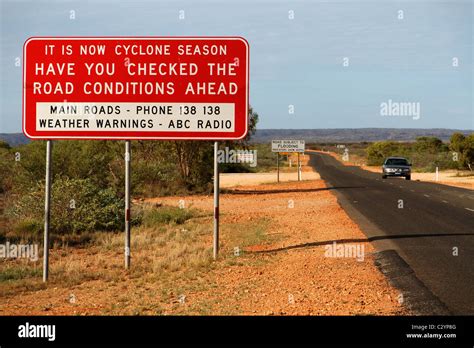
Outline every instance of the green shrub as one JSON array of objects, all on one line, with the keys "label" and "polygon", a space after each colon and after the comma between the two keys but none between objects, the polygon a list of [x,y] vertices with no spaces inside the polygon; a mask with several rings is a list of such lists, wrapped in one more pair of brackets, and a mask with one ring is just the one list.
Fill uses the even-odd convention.
[{"label": "green shrub", "polygon": [[446,151],[447,148],[444,148],[443,145],[444,145],[441,140],[435,137],[431,137],[424,136],[420,137],[417,137],[415,144],[413,146],[415,151],[422,153],[427,153],[434,154],[438,153],[442,151]]},{"label": "green shrub", "polygon": [[170,207],[167,206],[163,207],[159,207],[153,210],[149,210],[144,214],[143,219],[144,226],[151,227],[162,224],[182,224],[188,220],[196,216],[196,212],[191,209],[182,209],[175,207]]},{"label": "green shrub", "polygon": [[459,163],[453,160],[453,155],[449,150],[449,146],[438,139],[434,137],[419,137],[416,142],[408,143],[398,143],[386,141],[375,142],[368,146],[366,152],[369,165],[381,165],[384,159],[391,156],[400,156],[408,158],[413,165],[413,171],[430,172],[434,172],[437,166],[440,169],[456,169]]},{"label": "green shrub", "polygon": [[14,159],[14,153],[2,146],[2,142],[0,140],[0,193],[6,192],[10,190],[13,185],[12,180],[13,182],[13,166],[15,162]]},{"label": "green shrub", "polygon": [[367,155],[367,164],[371,166],[382,165],[386,157],[397,155],[401,155],[400,144],[394,142],[386,141],[380,141],[372,144],[366,149]]},{"label": "green shrub", "polygon": [[44,225],[43,221],[37,220],[31,218],[27,218],[29,219],[22,220],[16,223],[13,228],[15,236],[16,236],[23,240],[27,240],[31,238],[34,240],[37,240],[41,238],[42,233],[44,229]]},{"label": "green shrub", "polygon": [[[110,189],[102,189],[95,185],[88,179],[73,179],[57,177],[53,180],[51,202],[51,232],[62,234],[101,230],[122,230],[124,225],[124,201],[120,198]],[[39,228],[37,221],[44,221],[44,183],[40,183],[10,203],[6,214],[14,221],[18,221],[15,228],[20,231],[37,233]]]},{"label": "green shrub", "polygon": [[3,282],[15,280],[22,279],[30,277],[34,277],[41,276],[42,272],[41,268],[28,268],[23,266],[19,267],[17,266],[15,267],[4,267],[0,273],[0,282]]}]

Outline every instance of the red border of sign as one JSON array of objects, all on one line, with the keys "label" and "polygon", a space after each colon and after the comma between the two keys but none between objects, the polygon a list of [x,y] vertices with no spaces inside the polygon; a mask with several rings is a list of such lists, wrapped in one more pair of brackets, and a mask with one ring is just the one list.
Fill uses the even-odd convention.
[{"label": "red border of sign", "polygon": [[[248,132],[249,115],[248,117],[249,103],[249,52],[250,48],[247,40],[240,36],[125,36],[67,36],[63,37],[35,36],[27,39],[23,46],[23,63],[22,78],[23,82],[22,95],[22,130],[24,135],[29,138],[35,140],[45,140],[49,139],[68,140],[171,140],[181,141],[192,140],[239,140],[245,138]],[[71,39],[75,40],[86,39],[95,39],[99,40],[116,39],[166,39],[170,40],[191,39],[229,39],[240,40],[246,45],[246,67],[247,71],[246,82],[247,87],[246,94],[246,110],[245,131],[243,135],[239,137],[180,137],[176,138],[170,137],[149,137],[99,136],[95,137],[87,136],[32,136],[27,133],[25,127],[25,103],[26,95],[25,91],[26,49],[29,42],[37,39],[44,40],[60,40]]]}]

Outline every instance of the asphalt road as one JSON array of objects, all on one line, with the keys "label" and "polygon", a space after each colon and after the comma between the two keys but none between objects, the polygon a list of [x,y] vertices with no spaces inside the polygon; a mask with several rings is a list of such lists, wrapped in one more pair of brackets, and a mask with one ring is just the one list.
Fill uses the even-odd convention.
[{"label": "asphalt road", "polygon": [[[399,178],[382,179],[381,174],[369,172],[353,166],[345,166],[329,155],[318,153],[306,153],[311,156],[309,162],[320,174],[323,179],[331,186],[345,210],[359,224],[366,235],[375,245],[377,249],[395,249],[414,271],[416,275],[448,308],[454,314],[463,314],[474,315],[474,191],[432,183],[409,181]],[[403,200],[403,208],[399,208],[400,200]]]}]

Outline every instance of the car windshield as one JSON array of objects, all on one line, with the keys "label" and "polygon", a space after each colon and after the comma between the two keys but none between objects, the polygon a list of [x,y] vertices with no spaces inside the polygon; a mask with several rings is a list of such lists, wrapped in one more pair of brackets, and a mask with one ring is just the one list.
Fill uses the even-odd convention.
[{"label": "car windshield", "polygon": [[390,158],[386,160],[385,164],[388,165],[408,165],[408,161],[406,159]]}]

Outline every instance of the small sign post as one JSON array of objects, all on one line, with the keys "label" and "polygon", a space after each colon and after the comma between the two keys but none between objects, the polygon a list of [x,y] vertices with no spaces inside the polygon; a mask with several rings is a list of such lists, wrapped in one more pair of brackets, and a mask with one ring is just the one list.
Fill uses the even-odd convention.
[{"label": "small sign post", "polygon": [[301,181],[301,165],[300,158],[300,154],[298,151],[297,155],[298,169],[298,181]]},{"label": "small sign post", "polygon": [[297,165],[298,175],[298,181],[302,180],[301,179],[301,170],[300,153],[304,153],[305,149],[305,140],[272,140],[272,152],[277,152],[277,182],[279,182],[279,152],[292,153],[297,153],[298,155]]},{"label": "small sign post", "polygon": [[46,146],[46,163],[45,186],[45,203],[44,226],[43,265],[43,282],[46,282],[48,280],[49,272],[49,238],[50,216],[51,187],[51,169],[52,147],[52,141],[47,139]]},{"label": "small sign post", "polygon": [[279,183],[279,152],[276,153],[277,157],[277,183]]}]

